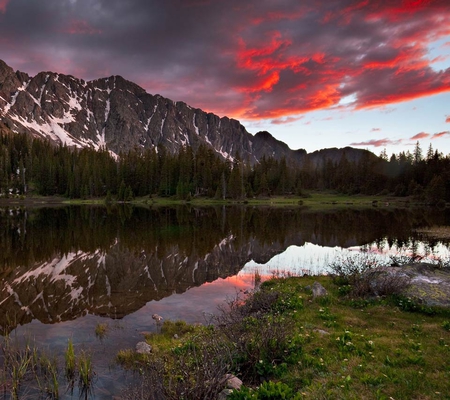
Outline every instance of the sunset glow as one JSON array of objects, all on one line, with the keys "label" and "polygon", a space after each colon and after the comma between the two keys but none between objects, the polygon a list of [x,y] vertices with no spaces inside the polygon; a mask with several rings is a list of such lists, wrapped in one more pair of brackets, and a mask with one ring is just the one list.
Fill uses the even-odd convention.
[{"label": "sunset glow", "polygon": [[32,75],[42,71],[51,70],[89,80],[115,74],[137,83],[153,94],[158,94],[221,115],[239,119],[249,131],[267,130],[293,148],[306,148],[309,152],[323,147],[364,146],[376,152],[381,145],[398,152],[414,145],[413,140],[424,140],[423,147],[431,143],[445,153],[449,152],[448,133],[450,94],[450,10],[447,0],[394,0],[390,1],[320,0],[310,3],[289,0],[281,2],[251,1],[180,1],[163,2],[136,0],[130,2],[98,0],[90,2],[41,0],[0,0],[0,58],[14,68]]}]

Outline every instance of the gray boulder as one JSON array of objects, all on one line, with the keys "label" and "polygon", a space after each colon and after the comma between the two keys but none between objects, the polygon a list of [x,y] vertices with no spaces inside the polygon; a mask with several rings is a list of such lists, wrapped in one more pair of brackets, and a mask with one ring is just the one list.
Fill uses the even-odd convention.
[{"label": "gray boulder", "polygon": [[152,350],[152,346],[145,342],[138,342],[136,345],[136,352],[140,354],[150,354]]},{"label": "gray boulder", "polygon": [[319,282],[315,281],[312,286],[313,298],[321,297],[329,295],[327,291]]},{"label": "gray boulder", "polygon": [[231,374],[228,374],[224,377],[226,381],[226,388],[234,390],[234,389],[239,390],[241,387],[243,383],[240,379],[235,376]]}]

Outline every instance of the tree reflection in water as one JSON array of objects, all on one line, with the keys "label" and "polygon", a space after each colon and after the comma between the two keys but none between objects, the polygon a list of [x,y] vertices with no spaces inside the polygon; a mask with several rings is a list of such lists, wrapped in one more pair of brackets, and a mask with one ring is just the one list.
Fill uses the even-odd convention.
[{"label": "tree reflection in water", "polygon": [[[283,208],[226,206],[201,208],[187,206],[172,208],[93,207],[80,206],[34,209],[0,209],[0,326],[12,328],[17,324],[26,324],[35,319],[47,324],[71,320],[87,314],[121,318],[140,309],[151,300],[159,300],[214,280],[235,275],[250,261],[262,265],[291,246],[303,246],[307,243],[320,246],[348,248],[354,246],[402,247],[418,239],[413,230],[421,226],[450,225],[450,215],[448,211],[410,209],[350,209],[322,212],[316,212],[301,208]],[[6,315],[14,315],[15,324],[6,321]],[[432,249],[439,241],[427,241],[427,246]],[[309,264],[314,264],[314,254]]]}]

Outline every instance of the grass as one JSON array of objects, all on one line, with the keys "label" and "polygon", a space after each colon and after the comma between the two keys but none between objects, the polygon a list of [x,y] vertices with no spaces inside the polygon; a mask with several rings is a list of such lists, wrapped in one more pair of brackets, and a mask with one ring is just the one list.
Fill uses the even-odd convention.
[{"label": "grass", "polygon": [[[375,206],[380,207],[392,206],[403,207],[407,204],[407,198],[396,198],[388,196],[347,195],[328,192],[311,191],[307,196],[275,196],[264,198],[252,198],[241,200],[230,200],[232,199],[223,200],[207,198],[195,198],[190,201],[189,204],[201,206],[231,204],[239,204],[255,206],[265,206],[284,207],[301,206],[319,208],[354,207],[371,207]],[[145,197],[143,198],[137,198],[131,203],[136,204],[150,204],[154,206],[163,205],[167,206],[178,204],[186,204],[186,201],[179,200],[172,198],[155,197],[151,199]]]},{"label": "grass", "polygon": [[102,340],[105,338],[108,330],[108,324],[106,323],[97,323],[96,327],[95,328],[95,333],[96,337]]},{"label": "grass", "polygon": [[71,338],[69,339],[67,348],[64,354],[64,367],[56,355],[50,356],[40,349],[33,343],[29,341],[24,345],[14,338],[6,334],[0,342],[0,389],[7,398],[15,399],[30,398],[58,399],[60,395],[60,384],[64,381],[67,385],[66,390],[73,394],[74,384],[77,377],[80,397],[88,398],[93,391],[95,375],[92,365],[91,355],[83,350],[77,358]]},{"label": "grass", "polygon": [[[184,321],[173,321],[167,320],[162,323],[161,328],[159,333],[149,333],[145,335],[145,339],[152,347],[152,354],[163,357],[168,350],[175,347],[179,344],[181,339],[187,335],[196,331],[196,327],[188,324]],[[122,349],[117,353],[116,360],[121,364],[127,368],[132,368],[137,365],[141,365],[149,361],[149,355],[136,353],[133,349]]]},{"label": "grass", "polygon": [[[148,196],[135,198],[129,204],[144,206],[169,206],[187,204],[202,206],[241,204],[255,206],[265,206],[284,207],[301,206],[325,209],[343,207],[404,207],[410,204],[413,205],[415,202],[408,198],[404,198],[388,196],[348,195],[331,192],[312,191],[303,196],[275,196],[264,198],[252,198],[240,200],[204,198],[203,197],[195,198],[188,202],[171,197],[160,197],[156,196],[149,198]],[[42,196],[33,194],[22,198],[18,198],[0,199],[0,204],[5,205],[17,204],[31,206],[41,206],[45,204],[100,205],[105,205],[105,198],[71,199],[55,196]],[[113,201],[108,205],[113,206],[120,203]]]},{"label": "grass", "polygon": [[93,371],[91,355],[83,351],[79,356],[78,360],[79,376],[79,386],[81,394],[86,394],[86,396],[91,393],[93,386],[94,371]]},{"label": "grass", "polygon": [[[393,297],[353,300],[341,294],[338,287],[329,276],[316,277],[303,277],[275,278],[262,283],[260,292],[250,295],[245,301],[241,299],[229,304],[216,327],[207,328],[183,326],[183,333],[175,340],[173,336],[176,323],[165,321],[161,335],[154,334],[146,338],[156,350],[151,359],[137,365],[145,371],[146,365],[151,365],[157,360],[174,363],[176,353],[185,354],[201,330],[209,329],[230,343],[233,350],[233,362],[229,364],[229,371],[242,378],[246,388],[241,394],[235,393],[232,398],[239,399],[250,398],[267,398],[259,387],[262,381],[275,382],[281,385],[268,385],[263,391],[292,391],[298,398],[309,399],[450,399],[448,382],[450,378],[450,310],[436,309],[434,314],[405,311],[398,298]],[[314,299],[309,288],[315,281],[319,281],[328,291],[328,296]],[[201,353],[202,343],[197,341],[194,346],[197,351],[189,353],[192,358]],[[210,339],[204,339],[205,347]]]},{"label": "grass", "polygon": [[76,358],[72,339],[68,339],[68,345],[64,355],[65,357],[65,376],[68,382],[72,382],[72,386],[73,386],[74,376],[75,378],[76,366]]}]

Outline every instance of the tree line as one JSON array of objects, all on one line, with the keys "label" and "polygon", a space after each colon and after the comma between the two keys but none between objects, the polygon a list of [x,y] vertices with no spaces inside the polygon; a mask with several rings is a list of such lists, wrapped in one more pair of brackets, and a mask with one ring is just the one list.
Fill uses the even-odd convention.
[{"label": "tree line", "polygon": [[425,156],[418,141],[413,152],[402,152],[389,158],[384,150],[378,157],[369,152],[363,153],[358,161],[349,160],[344,153],[339,161],[325,160],[315,164],[307,156],[301,165],[293,165],[284,159],[278,160],[271,157],[263,157],[257,164],[252,165],[237,154],[233,161],[221,159],[209,146],[202,145],[195,151],[189,147],[184,147],[174,155],[162,147],[150,149],[137,149],[121,154],[117,158],[104,149],[98,151],[90,148],[74,149],[63,145],[56,146],[48,141],[33,138],[24,134],[0,134],[0,196],[25,195],[31,192],[46,196],[58,195],[70,198],[93,198],[104,197],[121,201],[130,201],[136,196],[150,196],[173,197],[186,200],[199,196],[222,199],[243,199],[257,196],[290,195],[302,195],[305,190],[331,190],[347,194],[393,194],[397,196],[412,196],[417,200],[435,203],[441,200],[450,202],[450,158],[430,147]]}]

